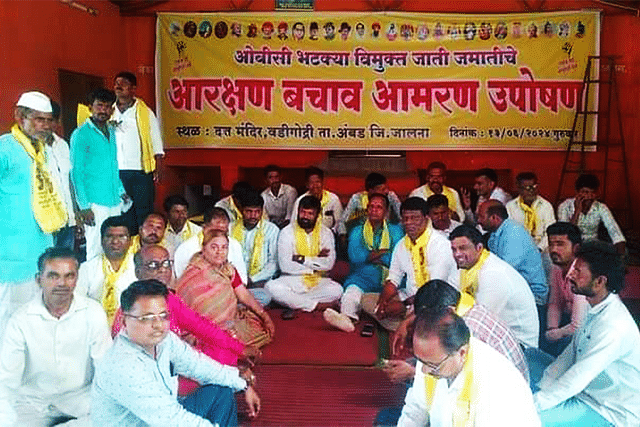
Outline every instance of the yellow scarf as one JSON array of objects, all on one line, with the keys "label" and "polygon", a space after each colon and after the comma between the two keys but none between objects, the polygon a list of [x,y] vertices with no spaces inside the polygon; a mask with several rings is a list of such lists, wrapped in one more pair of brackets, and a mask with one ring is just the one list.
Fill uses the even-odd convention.
[{"label": "yellow scarf", "polygon": [[[457,200],[455,191],[448,187],[443,185],[443,189],[441,194],[447,196],[449,209],[453,212],[457,212]],[[425,185],[424,192],[426,199],[435,193],[430,189],[428,185]]]},{"label": "yellow scarf", "polygon": [[[264,243],[265,228],[264,219],[261,219],[257,225],[257,231],[254,239],[251,258],[249,264],[249,277],[253,276],[260,272],[262,268],[262,261],[261,256]],[[238,220],[233,227],[232,232],[232,237],[242,244],[244,250],[246,244],[245,241],[246,232],[247,232],[242,220]]]},{"label": "yellow scarf", "polygon": [[475,303],[475,298],[466,292],[462,292],[458,304],[456,308],[456,314],[461,317],[465,315],[473,306]]},{"label": "yellow scarf", "polygon": [[[318,255],[321,249],[320,246],[320,240],[321,222],[318,218],[314,227],[311,233],[311,245],[308,244],[307,234],[305,230],[300,227],[295,221],[294,223],[294,233],[296,254],[308,257],[314,257]],[[318,285],[321,277],[320,272],[314,271],[314,273],[309,274],[305,274],[303,278],[305,286],[309,290]]]},{"label": "yellow scarf", "polygon": [[130,258],[134,252],[132,252],[131,246],[122,261],[118,270],[119,271],[114,271],[110,262],[104,254],[102,256],[102,269],[105,279],[102,300],[102,305],[107,315],[108,320],[110,327],[113,323],[115,314],[119,306],[116,294],[116,284],[119,279],[126,269]]},{"label": "yellow scarf", "polygon": [[531,207],[524,202],[520,195],[517,200],[519,207],[523,210],[525,218],[524,222],[524,226],[530,234],[530,235],[534,236],[537,227],[538,219],[536,211]]},{"label": "yellow scarf", "polygon": [[[128,251],[132,254],[134,254],[138,252],[141,248],[141,242],[140,237],[141,236],[137,235],[133,237],[132,236],[130,247]],[[158,245],[163,247],[167,250],[166,233],[162,240],[158,243]]]},{"label": "yellow scarf", "polygon": [[460,274],[460,280],[461,290],[464,294],[466,292],[475,298],[479,284],[479,273],[490,254],[490,252],[483,248],[479,258],[477,262],[469,270],[461,269]]},{"label": "yellow scarf", "polygon": [[416,288],[420,288],[427,282],[430,280],[430,273],[428,269],[427,252],[427,247],[431,233],[431,227],[429,223],[427,227],[420,237],[417,239],[415,245],[408,236],[404,236],[404,243],[411,256],[414,271]]},{"label": "yellow scarf", "polygon": [[[468,426],[469,421],[473,422],[475,415],[475,407],[474,402],[476,401],[478,392],[477,387],[473,379],[473,366],[472,345],[470,341],[468,349],[467,356],[463,369],[459,375],[462,375],[464,379],[463,387],[458,396],[455,407],[452,414],[454,427],[464,427]],[[427,411],[430,412],[434,396],[437,383],[437,379],[430,375],[425,375],[425,387],[427,403]]]},{"label": "yellow scarf", "polygon": [[241,223],[243,217],[241,212],[236,205],[234,201],[232,196],[230,196],[226,199],[228,200],[228,205],[230,208],[234,216],[235,217],[231,219],[235,226],[236,223]]},{"label": "yellow scarf", "polygon": [[347,221],[356,221],[361,219],[366,216],[367,208],[369,201],[368,193],[365,191],[360,194],[360,200],[359,204],[350,215]]},{"label": "yellow scarf", "polygon": [[[141,144],[142,164],[145,173],[150,173],[154,171],[156,167],[156,164],[151,137],[150,121],[149,110],[142,99],[136,98],[136,121]],[[79,103],[77,111],[77,124],[79,128],[86,120],[92,116],[90,107]]]},{"label": "yellow scarf", "polygon": [[383,219],[382,234],[378,247],[374,247],[374,231],[371,222],[367,219],[363,226],[363,235],[364,241],[366,246],[369,251],[375,250],[388,249],[390,248],[390,236],[387,221]]},{"label": "yellow scarf", "polygon": [[25,135],[16,123],[11,127],[11,132],[13,136],[33,160],[31,170],[31,186],[32,192],[31,203],[35,219],[38,224],[44,233],[52,233],[63,227],[68,221],[67,211],[62,199],[56,182],[52,179],[46,166],[46,162],[44,152],[44,146],[41,141],[37,141],[38,148],[36,152],[30,138]]}]

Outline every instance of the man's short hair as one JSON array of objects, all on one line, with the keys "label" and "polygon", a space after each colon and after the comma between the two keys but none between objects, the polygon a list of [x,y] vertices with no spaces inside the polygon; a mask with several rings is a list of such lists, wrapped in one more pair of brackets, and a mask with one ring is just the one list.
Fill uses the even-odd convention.
[{"label": "man's short hair", "polygon": [[587,188],[596,191],[599,189],[600,184],[599,180],[595,175],[591,174],[582,174],[576,179],[575,186],[575,190],[578,191],[583,188]]},{"label": "man's short hair", "polygon": [[476,179],[478,177],[484,176],[495,183],[499,182],[498,181],[498,177],[497,174],[495,170],[490,168],[482,168],[477,171],[475,175]]},{"label": "man's short hair", "polygon": [[264,208],[264,200],[259,192],[255,190],[253,190],[244,194],[242,204],[243,208],[249,207],[254,208]]},{"label": "man's short hair", "polygon": [[414,311],[417,312],[423,309],[433,310],[442,307],[456,307],[460,299],[460,292],[443,280],[438,279],[434,279],[427,282],[417,290],[414,299]]},{"label": "man's short hair", "polygon": [[127,71],[124,71],[120,72],[116,75],[114,80],[118,78],[123,78],[127,80],[131,85],[136,86],[137,86],[137,80],[136,75],[131,72]]},{"label": "man's short hair", "polygon": [[590,240],[583,243],[577,251],[575,256],[588,264],[593,279],[602,276],[607,277],[606,287],[612,293],[617,294],[624,288],[625,282],[625,270],[622,257],[613,245],[609,243],[596,240]]},{"label": "man's short hair", "polygon": [[203,221],[205,224],[209,223],[214,219],[223,219],[230,223],[230,219],[228,214],[223,208],[214,206],[205,212],[203,216]]},{"label": "man's short hair", "polygon": [[187,201],[183,196],[179,195],[171,195],[164,199],[163,206],[165,212],[169,212],[174,205],[178,205],[187,207],[188,209],[189,205]]},{"label": "man's short hair", "polygon": [[145,216],[143,221],[142,224],[144,224],[149,218],[154,217],[158,218],[162,220],[165,226],[166,226],[167,222],[167,220],[165,216],[161,213],[156,212],[152,212]]},{"label": "man's short hair", "polygon": [[268,176],[269,173],[274,172],[281,174],[281,168],[278,166],[274,164],[270,164],[265,167],[264,172],[265,177]]},{"label": "man's short hair", "polygon": [[310,177],[316,175],[322,180],[324,180],[324,172],[322,169],[315,167],[310,167],[305,170],[305,180],[307,180],[308,181]]},{"label": "man's short hair", "polygon": [[451,354],[458,350],[463,346],[469,343],[470,335],[469,329],[462,318],[455,314],[455,312],[448,307],[440,307],[433,310],[422,310],[417,313],[414,328],[414,338],[425,339],[429,338],[433,336],[437,336],[441,345],[447,354]]},{"label": "man's short hair", "polygon": [[387,195],[380,193],[374,193],[370,195],[369,196],[369,202],[375,198],[379,198],[380,199],[384,202],[386,209],[389,209],[390,203]]},{"label": "man's short hair", "polygon": [[487,202],[488,203],[487,210],[487,216],[490,217],[494,215],[499,216],[503,220],[507,219],[509,215],[507,210],[504,204],[498,200],[492,199]]},{"label": "man's short hair", "polygon": [[365,190],[369,191],[376,187],[387,183],[387,178],[381,174],[376,172],[371,173],[366,176],[365,180]]},{"label": "man's short hair", "polygon": [[130,311],[135,303],[140,297],[159,296],[166,299],[168,292],[168,287],[155,279],[150,279],[144,280],[135,281],[122,292],[120,299],[121,310],[126,313]]},{"label": "man's short hair", "polygon": [[413,196],[415,197],[410,197],[405,200],[401,205],[401,213],[408,210],[413,211],[420,211],[426,217],[428,213],[427,205],[426,201],[422,198]]},{"label": "man's short hair", "polygon": [[523,181],[532,180],[537,183],[538,179],[535,173],[533,172],[520,172],[516,177],[516,183],[520,185]]},{"label": "man's short hair", "polygon": [[60,119],[61,113],[61,107],[59,103],[53,100],[51,100],[52,112],[52,119],[56,122]]},{"label": "man's short hair", "polygon": [[116,100],[116,96],[114,91],[104,88],[99,88],[94,90],[90,93],[88,97],[89,105],[93,105],[96,100],[102,102],[110,104],[114,104]]},{"label": "man's short hair", "polygon": [[298,206],[298,210],[303,209],[315,209],[317,213],[320,213],[321,209],[321,202],[316,197],[309,195],[303,197],[300,201]]},{"label": "man's short hair", "polygon": [[465,237],[469,239],[472,243],[475,246],[480,243],[484,244],[483,237],[479,230],[476,228],[466,224],[462,224],[450,232],[449,236],[449,240],[452,241],[456,238]]},{"label": "man's short hair", "polygon": [[101,238],[104,238],[106,234],[108,228],[113,227],[125,227],[130,236],[131,235],[131,231],[129,227],[129,224],[125,217],[121,215],[113,216],[108,218],[102,223],[100,231],[101,235]]},{"label": "man's short hair", "polygon": [[426,201],[427,206],[427,210],[429,213],[432,209],[444,206],[448,207],[448,198],[443,194],[434,194],[429,197],[428,197]]},{"label": "man's short hair", "polygon": [[427,173],[428,173],[433,169],[440,169],[444,171],[442,172],[446,172],[446,166],[443,162],[435,161],[433,162],[431,162],[427,167]]},{"label": "man's short hair", "polygon": [[576,225],[568,222],[561,222],[559,221],[548,226],[546,231],[548,236],[561,236],[566,235],[569,240],[573,245],[582,243],[582,236],[580,228]]},{"label": "man's short hair", "polygon": [[46,263],[55,259],[73,259],[76,264],[76,268],[80,267],[79,266],[79,260],[75,252],[68,248],[64,247],[50,247],[43,252],[39,257],[37,262],[38,272],[41,273],[43,272]]}]

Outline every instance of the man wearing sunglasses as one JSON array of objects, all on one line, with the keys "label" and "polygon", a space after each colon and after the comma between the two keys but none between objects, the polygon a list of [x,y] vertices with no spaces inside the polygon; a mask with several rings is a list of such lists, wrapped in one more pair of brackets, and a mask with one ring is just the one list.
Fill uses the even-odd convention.
[{"label": "man wearing sunglasses", "polygon": [[416,318],[413,340],[414,354],[418,360],[413,386],[408,392],[398,426],[445,426],[472,425],[476,427],[512,426],[539,426],[540,422],[528,384],[513,364],[488,345],[472,337],[464,321],[449,308],[441,307],[433,310],[421,310]]}]

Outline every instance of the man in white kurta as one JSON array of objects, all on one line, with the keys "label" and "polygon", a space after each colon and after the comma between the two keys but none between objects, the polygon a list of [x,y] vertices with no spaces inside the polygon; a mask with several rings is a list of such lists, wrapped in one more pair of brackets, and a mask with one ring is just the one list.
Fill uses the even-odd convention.
[{"label": "man in white kurta", "polygon": [[43,290],[34,299],[15,312],[8,324],[0,357],[0,427],[16,426],[43,427],[55,422],[68,421],[64,426],[89,426],[90,390],[96,363],[112,345],[104,311],[95,301],[73,293],[77,277],[78,265],[74,254],[67,248],[48,249],[43,256],[43,263],[36,280]]},{"label": "man in white kurta", "polygon": [[339,233],[341,228],[341,222],[343,215],[343,210],[341,202],[337,195],[324,189],[324,172],[318,168],[312,167],[307,170],[306,175],[308,191],[300,196],[296,200],[293,208],[291,222],[296,222],[299,209],[299,204],[302,198],[311,195],[319,199],[321,203],[321,209],[320,216],[323,225],[330,229],[335,234]]},{"label": "man in white kurta", "polygon": [[494,254],[487,251],[482,244],[482,237],[478,230],[468,225],[461,225],[450,234],[451,246],[455,260],[459,268],[460,280],[460,290],[468,293],[475,297],[476,301],[484,306],[506,324],[512,331],[519,341],[529,347],[538,348],[539,328],[538,315],[533,294],[525,279],[512,267]]},{"label": "man in white kurta", "polygon": [[456,220],[460,222],[464,222],[465,216],[464,209],[457,191],[450,187],[444,185],[446,178],[446,164],[439,162],[432,162],[427,168],[426,183],[415,189],[410,193],[409,197],[420,197],[426,200],[434,194],[443,194],[448,200],[448,206],[451,212],[456,214]]},{"label": "man in white kurta", "polygon": [[498,200],[504,205],[513,198],[506,191],[497,185],[498,181],[498,177],[496,171],[490,168],[484,168],[477,171],[475,175],[475,182],[473,188],[478,196],[475,212],[471,210],[471,201],[470,194],[465,189],[461,190],[462,194],[462,201],[465,213],[465,222],[473,225],[477,225],[477,215],[478,207],[484,202],[490,200]]},{"label": "man in white kurta", "polygon": [[178,195],[174,195],[166,198],[163,204],[164,209],[167,215],[167,223],[164,238],[170,248],[170,254],[173,258],[176,248],[185,241],[199,233],[203,228],[188,219],[188,201],[183,197]]},{"label": "man in white kurta", "polygon": [[[318,306],[319,303],[326,304],[337,300],[342,295],[342,286],[329,278],[322,276],[333,267],[336,256],[333,232],[319,222],[320,201],[312,196],[305,196],[300,202],[296,221],[281,230],[278,240],[278,260],[282,276],[266,283],[265,288],[273,297],[275,301],[292,309],[300,309],[308,312],[325,307]],[[302,246],[309,248],[304,254],[298,249]],[[303,242],[297,242],[296,237],[307,240]]]},{"label": "man in white kurta", "polygon": [[[457,349],[446,349],[436,334],[432,332],[423,338],[420,333],[414,335],[414,352],[418,360],[413,384],[407,394],[398,426],[407,427],[453,427],[459,425],[479,427],[517,426],[536,427],[540,425],[528,384],[512,363],[494,349],[481,341],[469,336],[455,341],[462,341],[463,345]],[[457,328],[468,331],[463,320],[456,316]],[[460,405],[464,405],[464,410],[460,411],[455,410]],[[433,315],[437,322],[441,322],[438,315]],[[468,399],[464,397],[466,391],[470,391]],[[428,378],[435,387],[429,387]],[[438,358],[434,360],[425,360],[433,358],[436,353]],[[463,419],[468,413],[469,419]]]},{"label": "man in white kurta", "polygon": [[280,168],[275,165],[268,165],[265,169],[265,176],[268,186],[261,194],[264,200],[264,210],[269,220],[281,228],[289,224],[293,212],[293,208],[297,195],[297,191],[290,185],[281,182],[282,176]]}]

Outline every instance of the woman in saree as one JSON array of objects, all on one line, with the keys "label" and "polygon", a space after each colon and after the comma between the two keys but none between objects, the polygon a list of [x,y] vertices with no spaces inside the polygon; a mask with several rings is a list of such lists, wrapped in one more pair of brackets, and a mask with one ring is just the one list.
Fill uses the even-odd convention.
[{"label": "woman in saree", "polygon": [[[178,281],[176,288],[177,292],[187,305],[228,332],[246,345],[258,347],[262,347],[271,341],[275,331],[274,325],[270,317],[247,289],[234,267],[227,261],[228,249],[228,238],[225,232],[217,230],[207,230],[204,234],[202,250],[193,256],[182,276]],[[243,303],[240,308],[237,303]]]}]

